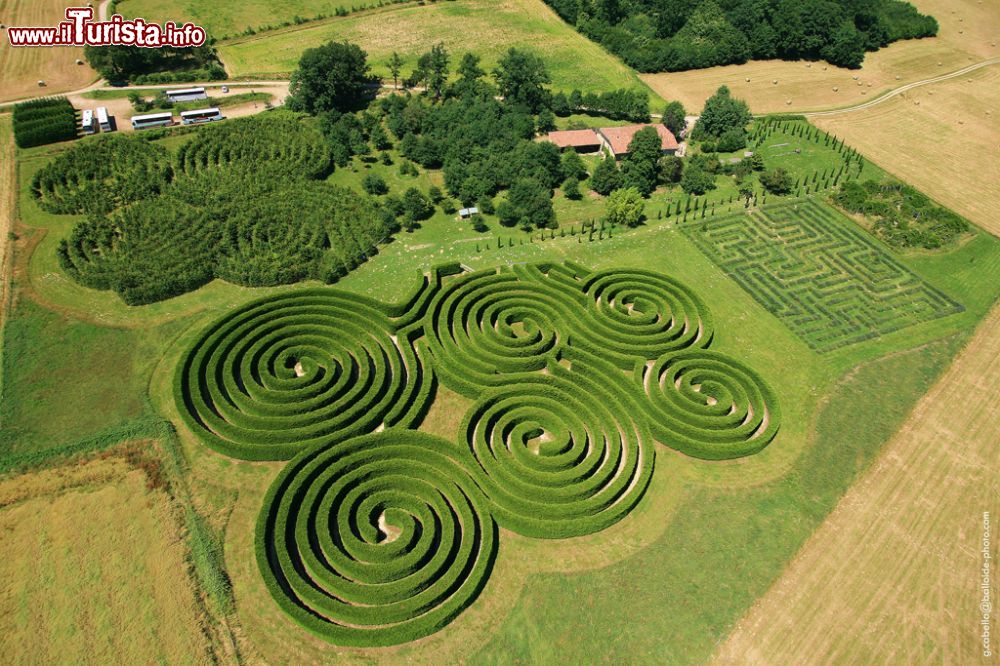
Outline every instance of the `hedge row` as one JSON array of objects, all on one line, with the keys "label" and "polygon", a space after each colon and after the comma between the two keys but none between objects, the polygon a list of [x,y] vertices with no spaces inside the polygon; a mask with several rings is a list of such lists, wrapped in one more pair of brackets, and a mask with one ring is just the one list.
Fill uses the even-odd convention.
[{"label": "hedge row", "polygon": [[499,536],[486,501],[467,472],[466,464],[448,441],[413,431],[391,430],[305,449],[288,464],[271,485],[258,520],[254,551],[267,588],[282,609],[310,632],[344,646],[384,646],[414,640],[440,630],[474,600],[485,585],[496,556]]},{"label": "hedge row", "polygon": [[[174,384],[175,399],[186,424],[211,447],[241,459],[293,459],[270,488],[258,524],[256,555],[269,589],[282,608],[311,632],[344,645],[384,645],[416,639],[439,629],[471,602],[485,583],[496,547],[496,525],[538,538],[562,538],[598,532],[622,519],[645,494],[654,468],[654,439],[691,456],[714,460],[756,453],[774,438],[781,420],[774,394],[758,375],[742,363],[707,349],[713,338],[713,319],[702,301],[683,284],[654,272],[623,270],[594,272],[577,265],[538,264],[469,273],[454,265],[436,268],[403,303],[386,305],[334,289],[308,289],[256,301],[230,313],[203,331],[179,365]],[[474,400],[459,429],[457,445],[404,429],[418,427],[433,398],[434,378]]]},{"label": "hedge row", "polygon": [[21,103],[14,106],[12,122],[15,141],[18,147],[26,148],[73,139],[77,137],[77,122],[76,111],[70,102],[64,97],[44,98]]},{"label": "hedge row", "polygon": [[234,311],[206,330],[185,356],[174,382],[175,397],[185,422],[211,447],[230,456],[252,460],[286,460],[310,445],[333,441],[395,425],[414,426],[421,420],[429,403],[433,384],[429,368],[420,361],[408,336],[399,336],[380,304],[342,291],[313,289],[259,301]]}]

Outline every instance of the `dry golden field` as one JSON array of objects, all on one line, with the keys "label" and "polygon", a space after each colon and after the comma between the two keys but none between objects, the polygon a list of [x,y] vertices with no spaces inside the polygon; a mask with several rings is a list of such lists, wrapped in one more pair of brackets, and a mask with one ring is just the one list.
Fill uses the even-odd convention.
[{"label": "dry golden field", "polygon": [[211,662],[209,642],[202,630],[198,604],[186,572],[185,546],[165,492],[147,489],[145,473],[128,467],[123,459],[109,458],[12,477],[0,483],[0,634],[0,651],[6,663],[133,663],[195,664]]},{"label": "dry golden field", "polygon": [[[39,47],[11,48],[5,32],[0,37],[0,101],[7,101],[47,94],[54,94],[78,89],[96,80],[99,76],[87,65],[77,65],[75,60],[83,58],[83,49],[74,47],[43,48]],[[15,26],[53,26],[63,19],[65,7],[73,5],[65,0],[0,0],[0,23]],[[37,85],[37,80],[43,80],[47,83],[43,89]]]},{"label": "dry golden field", "polygon": [[1000,152],[1000,64],[978,70],[970,75],[914,89],[868,109],[842,114],[812,117],[810,121],[825,130],[843,138],[881,166],[996,235],[1000,236],[1000,163],[996,160]]},{"label": "dry golden field", "polygon": [[1000,403],[995,396],[1000,380],[1000,307],[995,308],[946,374],[920,402],[874,466],[847,494],[773,587],[751,610],[716,654],[719,664],[812,663],[862,664],[883,663],[978,663],[982,657],[979,618],[984,511],[992,511],[990,552],[996,562],[1000,455],[996,434],[1000,431]]},{"label": "dry golden field", "polygon": [[641,75],[642,79],[661,96],[668,100],[679,99],[691,112],[700,109],[706,99],[721,85],[728,85],[738,97],[745,99],[756,113],[811,110],[842,107],[862,103],[896,87],[961,69],[971,64],[1000,56],[1000,15],[995,0],[911,0],[921,11],[933,15],[940,24],[939,36],[933,39],[901,41],[867,56],[860,71],[838,68],[824,63],[765,61],[684,72]]}]

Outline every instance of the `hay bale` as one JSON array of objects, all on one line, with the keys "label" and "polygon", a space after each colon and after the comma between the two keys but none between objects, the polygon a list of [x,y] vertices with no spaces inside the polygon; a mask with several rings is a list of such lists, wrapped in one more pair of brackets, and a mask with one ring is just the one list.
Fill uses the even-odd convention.
[{"label": "hay bale", "polygon": [[834,92],[839,92],[839,87],[836,86],[832,88]]},{"label": "hay bale", "polygon": [[775,79],[771,82],[775,85],[779,84],[778,83],[778,79]]},{"label": "hay bale", "polygon": [[787,99],[789,100],[786,100],[786,105],[790,105],[792,104],[792,100],[791,99]]}]

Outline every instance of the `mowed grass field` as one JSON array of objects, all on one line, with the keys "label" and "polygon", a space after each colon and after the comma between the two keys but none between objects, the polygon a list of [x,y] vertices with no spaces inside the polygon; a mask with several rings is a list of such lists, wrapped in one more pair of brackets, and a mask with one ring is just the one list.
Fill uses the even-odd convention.
[{"label": "mowed grass field", "polygon": [[983,658],[979,607],[985,511],[991,511],[990,555],[997,560],[997,520],[1000,405],[995,392],[1000,383],[1000,308],[996,308],[980,326],[977,334],[934,388],[921,400],[874,467],[843,498],[832,515],[812,537],[768,594],[762,598],[718,651],[718,664],[792,663],[978,663]]},{"label": "mowed grass field", "polygon": [[[0,40],[0,102],[47,94],[55,94],[81,88],[100,77],[87,65],[76,65],[75,60],[83,58],[83,49],[72,47],[44,48],[11,48],[5,32]],[[63,0],[0,0],[0,23],[9,26],[54,26],[60,21],[65,19],[64,12],[68,4]],[[37,85],[38,80],[44,80],[46,85],[43,89]]]},{"label": "mowed grass field", "polygon": [[440,2],[424,5],[401,5],[224,42],[218,50],[232,77],[273,76],[292,73],[303,50],[334,40],[355,42],[367,51],[375,73],[392,81],[386,62],[394,50],[405,58],[404,77],[411,72],[419,55],[438,42],[443,42],[452,54],[452,68],[456,67],[463,52],[470,51],[482,56],[484,69],[489,71],[510,46],[529,49],[545,59],[556,90],[606,91],[623,87],[647,89],[634,71],[566,24],[540,0],[463,0],[459,2]]},{"label": "mowed grass field", "polygon": [[122,459],[111,457],[0,481],[0,577],[0,649],[6,663],[143,663],[186,664],[211,663],[210,642],[200,627],[202,620],[185,561],[185,546],[164,491],[147,489],[145,473],[129,468]]},{"label": "mowed grass field", "polygon": [[307,20],[320,15],[332,16],[338,8],[349,8],[378,4],[378,0],[243,0],[239,2],[215,2],[203,0],[178,0],[168,3],[157,0],[119,0],[115,11],[128,18],[140,17],[161,24],[167,21],[178,23],[190,21],[205,28],[215,38],[237,34],[249,28],[257,29],[270,25],[276,26],[293,20],[296,15]]},{"label": "mowed grass field", "polygon": [[994,3],[977,0],[911,0],[921,12],[934,16],[941,26],[937,38],[897,42],[874,53],[868,53],[861,69],[851,70],[835,67],[824,62],[757,61],[745,64],[673,73],[645,74],[641,78],[665,99],[680,99],[689,110],[699,110],[707,98],[721,85],[728,85],[736,96],[746,100],[755,113],[816,110],[849,106],[865,102],[893,88],[958,70],[972,64],[1000,56],[1000,15]]},{"label": "mowed grass field", "polygon": [[1000,150],[1000,63],[959,78],[918,88],[869,109],[849,113],[814,117],[811,122],[829,132],[845,139],[849,145],[857,146],[864,155],[995,235],[1000,235],[1000,163],[996,160]]}]

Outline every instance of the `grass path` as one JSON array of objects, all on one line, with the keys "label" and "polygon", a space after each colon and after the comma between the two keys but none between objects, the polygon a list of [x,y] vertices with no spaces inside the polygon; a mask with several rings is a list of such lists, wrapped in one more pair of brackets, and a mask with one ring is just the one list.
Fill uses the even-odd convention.
[{"label": "grass path", "polygon": [[736,628],[716,655],[718,663],[977,663],[982,654],[979,637],[980,568],[983,561],[983,511],[993,512],[992,557],[997,558],[996,517],[1000,510],[998,501],[1000,406],[995,394],[1000,381],[1000,307],[995,308],[946,374],[920,402],[870,471],[844,496],[833,513],[805,545],[785,573]]}]

